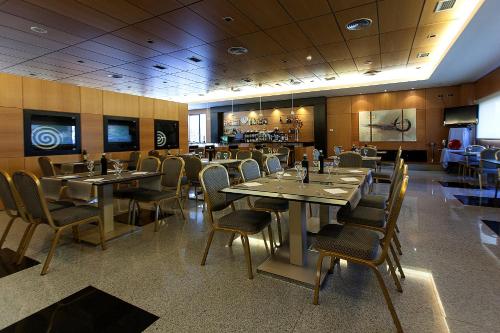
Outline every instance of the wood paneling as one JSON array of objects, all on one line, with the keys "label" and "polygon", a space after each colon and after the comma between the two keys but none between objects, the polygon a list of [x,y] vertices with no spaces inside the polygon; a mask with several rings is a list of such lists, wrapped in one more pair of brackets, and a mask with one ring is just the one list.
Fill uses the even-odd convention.
[{"label": "wood paneling", "polygon": [[25,169],[25,161],[24,157],[18,158],[20,157],[16,158],[0,158],[0,169],[7,172],[11,174],[16,171]]},{"label": "wood paneling", "polygon": [[327,126],[328,130],[327,137],[327,154],[329,155],[333,154],[333,150],[335,145],[341,146],[345,149],[348,149],[351,145],[352,138],[351,127],[351,97],[347,96],[348,97],[335,97],[327,99]]},{"label": "wood paneling", "polygon": [[178,103],[162,100],[155,99],[154,102],[154,118],[156,119],[173,120],[178,120],[178,109],[177,107]]},{"label": "wood paneling", "polygon": [[103,94],[102,90],[90,88],[82,87],[80,88],[81,100],[81,113],[98,114],[103,115]]},{"label": "wood paneling", "polygon": [[139,97],[139,114],[141,119],[144,118],[154,118],[154,99],[145,97]]},{"label": "wood paneling", "polygon": [[[188,104],[178,104],[179,135],[180,153],[188,153]],[[210,119],[208,114],[207,117],[207,129],[210,123]],[[208,142],[212,142],[207,138]],[[210,132],[208,129],[207,134]]]},{"label": "wood paneling", "polygon": [[81,113],[81,128],[82,146],[82,150],[84,149],[90,154],[94,153],[98,154],[103,152],[103,120],[102,115],[87,113]]},{"label": "wood paneling", "polygon": [[500,91],[500,66],[497,69],[487,75],[476,82],[475,87],[475,91],[476,99],[480,99],[496,93]]},{"label": "wood paneling", "polygon": [[139,97],[137,96],[118,93],[107,91],[103,91],[103,114],[106,115],[122,116],[131,117],[139,117]]},{"label": "wood paneling", "polygon": [[55,111],[80,113],[80,88],[76,86],[50,81],[23,77],[23,107],[26,109],[33,109]]},{"label": "wood paneling", "polygon": [[10,108],[0,107],[0,157],[4,158],[9,157],[20,157],[24,156],[23,124],[23,114],[22,109],[16,108]]},{"label": "wood paneling", "polygon": [[0,73],[0,106],[7,107],[22,108],[22,81],[21,77],[7,74]]},{"label": "wood paneling", "polygon": [[141,118],[140,123],[140,150],[143,151],[149,151],[154,149],[154,142],[155,138],[154,129],[154,120],[151,118]]}]

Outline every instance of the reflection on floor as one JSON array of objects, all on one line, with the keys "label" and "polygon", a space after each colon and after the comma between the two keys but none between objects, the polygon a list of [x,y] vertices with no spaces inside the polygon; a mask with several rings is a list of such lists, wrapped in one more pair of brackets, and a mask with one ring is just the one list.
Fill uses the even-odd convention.
[{"label": "reflection on floor", "polygon": [[465,205],[476,206],[489,207],[500,208],[500,198],[496,198],[479,196],[458,195],[454,195],[456,199],[458,199],[461,203]]},{"label": "reflection on floor", "polygon": [[500,236],[500,223],[499,221],[483,220],[481,221],[485,224],[494,232],[499,236]]},{"label": "reflection on floor", "polygon": [[22,260],[20,265],[16,265],[17,257],[16,252],[8,248],[4,248],[0,250],[0,278],[19,272],[23,270],[39,264],[39,262],[33,259],[26,257]]},{"label": "reflection on floor", "polygon": [[[40,265],[0,278],[0,299],[3,305],[0,314],[0,329],[7,327],[91,285],[160,318],[144,330],[154,332],[395,332],[392,320],[373,272],[361,266],[342,262],[326,280],[320,294],[320,305],[312,305],[312,290],[256,273],[257,267],[269,257],[260,234],[252,236],[250,244],[255,276],[253,280],[247,278],[244,250],[240,240],[236,240],[231,248],[227,247],[228,235],[216,234],[205,266],[199,266],[208,235],[209,223],[202,211],[202,203],[191,200],[186,205],[186,222],[178,212],[164,220],[159,231],[154,233],[152,223],[142,227],[139,231],[109,242],[106,250],[73,241],[71,231],[63,235],[47,275],[40,277]],[[402,263],[407,278],[402,281],[403,293],[398,293],[387,271],[383,270],[383,276],[405,332],[459,333],[500,332],[500,283],[494,283],[500,274],[500,242],[498,236],[480,220],[498,221],[499,208],[462,205],[453,195],[493,197],[493,191],[441,186],[437,181],[452,182],[461,180],[443,172],[427,171],[410,171],[410,183],[398,223],[403,250]],[[40,225],[27,252],[30,257],[42,262],[47,254],[53,232],[49,227]],[[26,226],[22,223],[14,224],[5,246],[15,249]],[[375,191],[385,194],[390,186],[386,184],[375,184]],[[284,236],[288,233],[288,215],[284,214],[282,222]],[[8,221],[5,214],[0,211],[0,233]],[[246,207],[246,199],[237,202],[237,207]],[[109,311],[94,302],[99,311]],[[63,320],[71,318],[65,314]]]},{"label": "reflection on floor", "polygon": [[[464,188],[465,189],[480,189],[479,185],[461,181],[439,181],[440,185],[444,187]],[[494,189],[494,187],[486,186],[482,188],[486,190],[490,189]]]},{"label": "reflection on floor", "polygon": [[17,332],[15,333],[58,332],[86,333],[101,332],[119,332],[130,333],[141,332],[159,318],[152,314],[113,296],[91,286],[89,286],[39,311],[0,331],[2,333]]}]

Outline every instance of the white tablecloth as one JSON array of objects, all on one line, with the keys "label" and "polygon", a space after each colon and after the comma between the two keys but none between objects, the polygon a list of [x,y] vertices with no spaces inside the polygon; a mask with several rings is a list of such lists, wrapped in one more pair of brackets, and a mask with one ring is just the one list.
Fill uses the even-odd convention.
[{"label": "white tablecloth", "polygon": [[441,154],[440,162],[443,167],[443,168],[447,168],[449,162],[456,162],[463,161],[465,160],[464,156],[457,154],[451,153],[454,152],[464,152],[464,149],[454,150],[446,148],[443,148]]}]

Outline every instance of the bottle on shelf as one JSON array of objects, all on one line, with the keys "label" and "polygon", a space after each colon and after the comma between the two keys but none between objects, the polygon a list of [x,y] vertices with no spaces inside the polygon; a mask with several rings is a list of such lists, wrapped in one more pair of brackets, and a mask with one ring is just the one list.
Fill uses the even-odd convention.
[{"label": "bottle on shelf", "polygon": [[101,175],[107,175],[108,163],[107,158],[106,160],[106,155],[107,154],[103,153],[101,159],[100,158],[101,168]]},{"label": "bottle on shelf", "polygon": [[324,172],[324,156],[322,150],[319,150],[319,174],[323,174]]},{"label": "bottle on shelf", "polygon": [[88,155],[86,150],[84,149],[82,152],[82,158],[83,162],[87,162],[88,158]]},{"label": "bottle on shelf", "polygon": [[307,159],[307,154],[304,154],[303,157],[303,159],[301,163],[302,167],[306,169],[306,175],[304,179],[304,183],[309,183],[309,163]]}]

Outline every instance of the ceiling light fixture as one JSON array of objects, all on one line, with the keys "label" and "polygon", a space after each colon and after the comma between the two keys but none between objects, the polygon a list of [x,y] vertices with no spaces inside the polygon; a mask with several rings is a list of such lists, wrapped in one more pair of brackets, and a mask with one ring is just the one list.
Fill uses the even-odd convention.
[{"label": "ceiling light fixture", "polygon": [[149,38],[146,42],[150,44],[153,44],[154,42],[154,40],[150,39]]},{"label": "ceiling light fixture", "polygon": [[187,59],[189,60],[197,63],[202,61],[202,60],[194,56],[189,57]]},{"label": "ceiling light fixture", "polygon": [[382,71],[379,70],[369,70],[365,72],[362,74],[369,76],[374,76]]},{"label": "ceiling light fixture", "polygon": [[119,79],[124,77],[120,74],[108,74],[107,76],[110,78]]},{"label": "ceiling light fixture", "polygon": [[373,63],[373,61],[371,60],[367,60],[363,63],[367,65],[372,65]]},{"label": "ceiling light fixture", "polygon": [[346,29],[350,31],[358,31],[364,29],[365,29],[371,26],[373,21],[369,18],[360,18],[349,22],[349,23],[346,24]]},{"label": "ceiling light fixture", "polygon": [[311,61],[312,60],[312,56],[310,55],[309,54],[306,58],[307,61]]},{"label": "ceiling light fixture", "polygon": [[240,46],[232,46],[234,47],[229,47],[227,50],[228,53],[230,54],[239,56],[240,55],[244,55],[248,53],[248,49],[244,47]]},{"label": "ceiling light fixture", "polygon": [[30,30],[36,33],[42,34],[46,34],[48,31],[47,29],[40,27],[36,26],[32,26],[31,28],[30,26]]},{"label": "ceiling light fixture", "polygon": [[326,77],[325,80],[330,81],[337,79],[333,76],[330,77]]},{"label": "ceiling light fixture", "polygon": [[222,18],[225,22],[233,22],[234,20],[235,19],[230,16],[226,16]]},{"label": "ceiling light fixture", "polygon": [[165,70],[166,68],[165,66],[161,65],[156,64],[158,65],[153,65],[154,68],[161,70]]},{"label": "ceiling light fixture", "polygon": [[435,7],[434,10],[435,13],[441,12],[443,11],[452,9],[455,4],[456,0],[441,0],[437,2]]},{"label": "ceiling light fixture", "polygon": [[76,61],[79,63],[85,63],[85,61],[81,60]]},{"label": "ceiling light fixture", "polygon": [[421,52],[417,53],[416,57],[419,58],[424,58],[429,56],[430,54],[430,52]]}]

